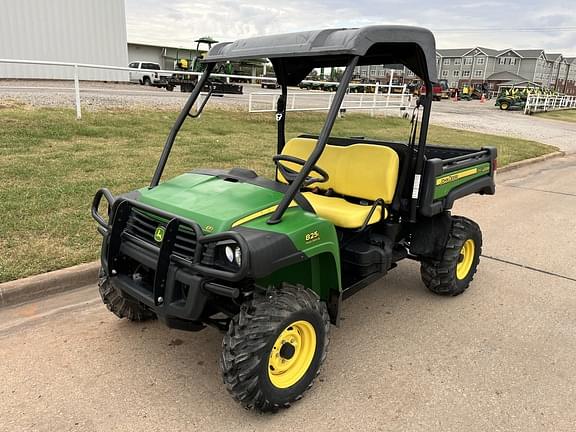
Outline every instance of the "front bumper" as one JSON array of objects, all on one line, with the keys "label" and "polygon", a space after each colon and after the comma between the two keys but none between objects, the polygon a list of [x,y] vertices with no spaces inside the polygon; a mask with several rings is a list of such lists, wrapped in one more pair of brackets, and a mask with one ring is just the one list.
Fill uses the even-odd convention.
[{"label": "front bumper", "polygon": [[[203,257],[209,254],[209,245],[224,238],[234,240],[243,250],[247,250],[246,242],[237,232],[231,232],[204,236],[199,226],[194,222],[159,210],[127,198],[114,198],[107,190],[101,189],[95,196],[92,208],[92,215],[99,225],[98,230],[103,236],[101,259],[103,269],[112,284],[124,294],[141,302],[157,314],[159,318],[172,327],[182,328],[182,323],[201,321],[206,304],[211,297],[217,296],[234,299],[242,295],[236,283],[247,277],[249,258],[247,253],[239,268],[233,272],[207,266]],[[97,212],[102,196],[109,202],[110,223],[106,222]],[[159,242],[154,240],[154,228],[163,226],[163,239]]]}]

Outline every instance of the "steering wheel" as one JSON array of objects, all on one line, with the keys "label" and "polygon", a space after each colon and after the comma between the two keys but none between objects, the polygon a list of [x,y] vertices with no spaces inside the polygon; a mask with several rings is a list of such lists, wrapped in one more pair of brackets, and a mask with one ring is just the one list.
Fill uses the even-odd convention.
[{"label": "steering wheel", "polygon": [[[290,162],[299,165],[303,167],[307,162],[303,159],[288,155],[274,155],[273,159],[280,172],[289,184],[295,181],[299,174],[300,173],[285,166],[282,162]],[[304,186],[308,186],[314,183],[324,183],[329,180],[329,176],[326,171],[314,164],[310,170],[318,173],[322,177],[315,177],[307,176],[302,185]]]}]

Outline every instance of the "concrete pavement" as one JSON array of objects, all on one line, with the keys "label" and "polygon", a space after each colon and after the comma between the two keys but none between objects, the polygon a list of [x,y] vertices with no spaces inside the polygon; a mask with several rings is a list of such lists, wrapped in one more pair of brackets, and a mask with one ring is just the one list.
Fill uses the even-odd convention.
[{"label": "concrete pavement", "polygon": [[117,320],[100,304],[94,286],[0,312],[0,388],[0,431],[195,431],[284,431],[288,430],[341,431],[573,431],[576,424],[576,313],[576,254],[573,249],[576,239],[572,216],[576,211],[576,155],[510,171],[499,177],[496,197],[469,197],[458,203],[455,212],[478,220],[484,232],[484,254],[495,259],[484,258],[471,288],[462,296],[446,299],[429,294],[421,283],[417,263],[405,261],[387,277],[345,301],[343,326],[333,329],[329,355],[319,379],[303,400],[277,415],[261,415],[243,410],[227,395],[220,378],[217,362],[222,335],[212,329],[195,334],[167,329],[157,322],[138,324]]}]

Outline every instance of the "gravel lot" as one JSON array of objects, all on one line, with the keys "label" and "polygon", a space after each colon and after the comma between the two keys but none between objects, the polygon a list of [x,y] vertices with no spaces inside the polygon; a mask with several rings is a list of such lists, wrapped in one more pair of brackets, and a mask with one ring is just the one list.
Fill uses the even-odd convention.
[{"label": "gravel lot", "polygon": [[571,153],[576,152],[576,123],[565,122],[525,115],[520,111],[502,111],[493,105],[493,101],[488,101],[482,105],[479,101],[461,101],[457,102],[449,101],[443,101],[434,105],[431,121],[436,124],[453,128],[491,134],[522,138],[556,146],[561,150]]},{"label": "gravel lot", "polygon": [[[576,152],[576,123],[565,122],[528,116],[519,111],[502,112],[494,106],[492,100],[485,103],[444,100],[434,103],[432,118],[433,123],[454,128],[498,135],[510,136],[532,140],[556,146],[561,150],[569,152]],[[134,84],[122,84],[87,82],[81,82],[82,109],[95,110],[104,109],[149,108],[170,110],[181,108],[189,94],[176,91],[168,92],[164,89],[145,87]],[[68,81],[32,81],[0,80],[0,104],[23,103],[34,106],[74,107],[73,84]],[[227,95],[212,98],[209,105],[236,110],[248,110],[249,94],[257,92],[279,92],[275,90],[262,90],[259,85],[244,84],[244,95]],[[290,89],[298,97],[307,97],[303,103],[306,107],[317,107],[326,105],[331,94],[325,92]],[[385,111],[389,115],[398,115],[403,114],[399,109]],[[271,102],[271,96],[265,97],[259,97]],[[352,95],[356,99],[369,96]],[[270,107],[272,103],[266,102],[263,106]]]}]

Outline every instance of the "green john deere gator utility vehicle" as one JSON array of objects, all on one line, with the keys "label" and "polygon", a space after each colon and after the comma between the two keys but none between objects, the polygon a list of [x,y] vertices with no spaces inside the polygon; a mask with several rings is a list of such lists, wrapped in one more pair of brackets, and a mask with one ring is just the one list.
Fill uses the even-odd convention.
[{"label": "green john deere gator utility vehicle", "polygon": [[[426,145],[436,68],[434,36],[426,29],[400,26],[372,26],[355,29],[334,29],[252,38],[215,45],[204,60],[206,68],[171,130],[150,186],[115,197],[106,189],[98,190],[91,208],[103,238],[99,287],[103,302],[117,316],[137,321],[158,318],[171,327],[197,331],[210,324],[225,332],[220,365],[228,391],[246,407],[274,411],[300,398],[313,382],[326,355],[330,324],[338,324],[342,300],[385,275],[404,258],[420,261],[423,283],[434,293],[451,296],[460,294],[468,287],[476,271],[483,241],[477,223],[449,213],[455,200],[473,193],[494,194],[495,148],[474,150]],[[178,131],[187,117],[200,114],[190,112],[217,63],[250,58],[269,58],[281,87],[276,116],[278,132],[275,179],[265,178],[248,169],[197,169],[160,183],[161,176]],[[356,65],[405,64],[425,82],[427,90],[413,111],[411,137],[406,144],[355,137],[334,137],[330,135]],[[314,68],[346,67],[319,135],[304,135],[285,141],[287,87],[298,85]],[[98,211],[103,196],[108,202],[108,213],[104,216]],[[418,127],[419,110],[423,108],[422,119]],[[198,109],[205,107],[209,92]]]}]

